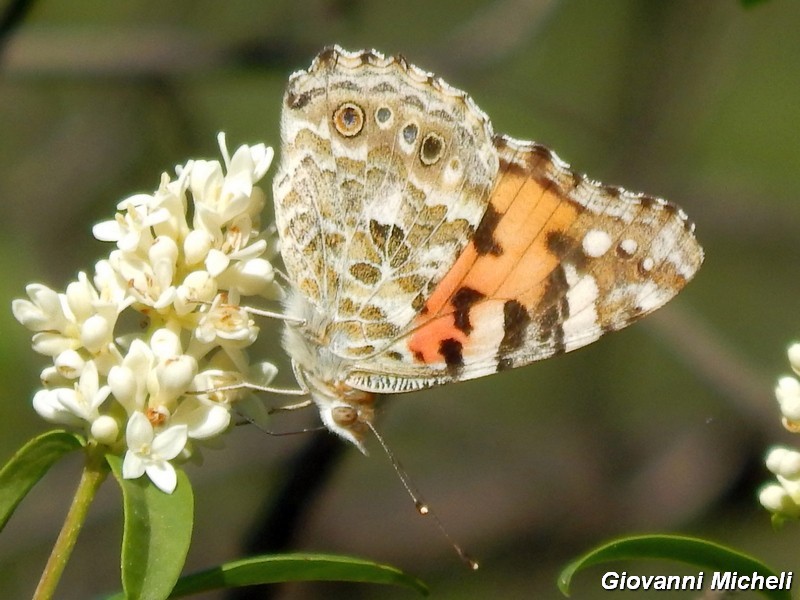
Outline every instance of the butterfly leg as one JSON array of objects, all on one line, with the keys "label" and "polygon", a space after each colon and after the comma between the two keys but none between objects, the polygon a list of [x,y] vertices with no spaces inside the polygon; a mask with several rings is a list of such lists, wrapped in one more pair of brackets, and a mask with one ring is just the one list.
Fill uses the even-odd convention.
[{"label": "butterfly leg", "polygon": [[271,414],[278,412],[299,410],[300,409],[307,408],[313,404],[313,400],[308,399],[303,401],[291,404],[280,406],[275,407],[271,407],[268,412]]}]

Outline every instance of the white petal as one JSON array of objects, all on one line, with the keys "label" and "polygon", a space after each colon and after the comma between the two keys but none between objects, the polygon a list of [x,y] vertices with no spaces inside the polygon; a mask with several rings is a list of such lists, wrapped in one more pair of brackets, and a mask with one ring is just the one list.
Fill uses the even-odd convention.
[{"label": "white petal", "polygon": [[42,312],[40,308],[28,300],[22,299],[14,299],[12,302],[12,312],[15,318],[24,326],[33,331],[40,331],[48,328],[49,317]]},{"label": "white petal", "polygon": [[174,467],[166,461],[150,462],[145,469],[148,476],[153,483],[157,487],[167,494],[171,494],[175,489],[177,482],[177,476]]},{"label": "white petal", "polygon": [[172,304],[177,296],[177,290],[175,286],[170,286],[169,288],[163,291],[153,303],[153,307],[158,310],[165,308]]},{"label": "white petal", "polygon": [[124,479],[136,479],[142,476],[145,472],[146,465],[145,461],[134,452],[128,449],[123,461],[122,472]]},{"label": "white petal", "polygon": [[188,302],[211,302],[218,291],[217,280],[204,270],[189,273],[181,285],[181,290]]},{"label": "white petal", "polygon": [[158,433],[152,443],[152,453],[163,459],[168,460],[172,459],[180,453],[186,445],[188,438],[188,427],[185,425],[175,425],[167,428]]},{"label": "white petal", "polygon": [[229,258],[239,260],[243,262],[258,258],[267,250],[268,246],[266,240],[258,240],[250,244],[243,247],[229,255]]},{"label": "white petal", "polygon": [[227,148],[226,139],[226,132],[219,132],[217,136],[218,145],[224,161],[224,162],[228,168],[231,163],[231,159]]},{"label": "white petal", "polygon": [[[274,278],[274,272],[271,264],[267,261],[263,259],[253,259],[245,262],[236,263],[236,268],[228,271],[225,275],[233,271],[229,287],[235,287],[244,295],[250,296],[259,295],[271,284]],[[227,282],[223,279],[220,280],[224,286]]]},{"label": "white petal", "polygon": [[125,366],[114,366],[109,373],[107,379],[111,392],[117,400],[125,407],[126,411],[130,413],[143,407],[134,405],[138,388],[136,376],[132,370]]},{"label": "white petal", "polygon": [[26,292],[33,303],[41,309],[45,313],[52,316],[59,316],[63,314],[61,300],[58,293],[44,285],[40,284],[31,284],[26,287]]},{"label": "white petal", "polygon": [[46,420],[55,423],[73,426],[81,426],[82,420],[64,408],[62,404],[58,401],[58,393],[54,390],[39,390],[34,396],[32,403],[35,411]]},{"label": "white petal", "polygon": [[177,260],[179,253],[178,246],[174,240],[166,236],[158,236],[148,251],[148,256],[152,264],[162,261],[173,263]]},{"label": "white petal", "polygon": [[79,353],[74,350],[68,350],[58,355],[54,360],[54,365],[60,375],[69,379],[75,379],[80,376],[86,363]]},{"label": "white petal", "polygon": [[64,317],[60,298],[56,292],[41,284],[30,284],[25,288],[30,300],[17,299],[12,302],[12,311],[16,319],[27,328],[33,331],[41,331],[51,329],[60,329],[64,324]]},{"label": "white petal", "polygon": [[158,380],[158,389],[161,394],[174,397],[182,393],[188,388],[197,372],[198,366],[196,359],[187,355],[183,355],[172,358],[166,359],[156,366],[156,376]]},{"label": "white petal", "polygon": [[226,430],[231,420],[229,409],[216,404],[201,402],[194,398],[184,401],[178,408],[173,417],[173,421],[184,423],[188,426],[188,436],[193,439],[204,439],[216,436]]},{"label": "white petal", "polygon": [[95,416],[90,409],[88,405],[88,401],[82,396],[82,394],[74,389],[66,388],[60,388],[55,390],[57,399],[63,408],[81,419],[85,421],[90,421]]},{"label": "white petal", "polygon": [[195,204],[203,204],[207,205],[215,200],[218,191],[221,187],[223,180],[222,167],[218,161],[211,161],[199,160],[194,162],[192,170],[189,178],[190,182],[189,186],[195,199]]},{"label": "white petal", "polygon": [[255,164],[253,174],[253,181],[258,181],[263,178],[270,166],[274,157],[274,151],[272,147],[267,147],[263,144],[259,144],[251,148],[252,153]]},{"label": "white petal", "polygon": [[52,389],[58,387],[65,387],[73,384],[73,380],[69,380],[60,374],[55,366],[52,366],[44,368],[40,374],[40,379],[43,386]]},{"label": "white petal", "polygon": [[123,235],[123,230],[120,225],[116,220],[108,220],[94,225],[92,229],[92,233],[97,240],[107,242],[117,242]]},{"label": "white petal", "polygon": [[217,276],[225,270],[230,262],[228,256],[222,252],[216,249],[211,249],[208,254],[205,261],[205,267],[212,276]]},{"label": "white petal", "polygon": [[134,339],[131,343],[127,354],[123,363],[137,373],[143,373],[150,369],[154,356],[150,346],[142,340],[138,339]]},{"label": "white petal", "polygon": [[196,439],[205,439],[219,435],[227,429],[231,421],[231,414],[226,408],[217,405],[211,407],[206,413],[204,420],[200,421],[189,430],[189,437]]},{"label": "white petal", "polygon": [[96,365],[93,361],[89,361],[83,370],[79,383],[79,388],[83,396],[87,398],[96,394],[99,388],[99,377]]},{"label": "white petal", "polygon": [[277,375],[279,369],[273,364],[265,361],[251,365],[249,372],[249,377],[248,379],[257,385],[264,386],[268,386],[274,379]]},{"label": "white petal", "polygon": [[126,441],[128,448],[136,452],[144,446],[150,445],[154,439],[154,431],[152,425],[143,413],[137,411],[132,414],[127,424],[126,431]]},{"label": "white petal", "polygon": [[183,353],[182,346],[179,336],[171,330],[166,328],[160,328],[153,333],[150,340],[150,346],[155,357],[162,360],[169,359],[182,354]]},{"label": "white petal", "polygon": [[32,339],[32,347],[35,352],[48,356],[56,356],[67,350],[80,348],[80,344],[78,340],[56,333],[44,332],[39,332],[34,335]]},{"label": "white petal", "polygon": [[97,299],[97,293],[92,287],[87,278],[85,273],[79,273],[79,281],[74,281],[67,285],[65,294],[67,301],[69,307],[78,322],[82,321],[90,317],[94,312],[93,305],[93,301]]},{"label": "white petal", "polygon": [[90,408],[94,413],[102,406],[110,394],[110,386],[106,385],[100,388],[90,399]]}]

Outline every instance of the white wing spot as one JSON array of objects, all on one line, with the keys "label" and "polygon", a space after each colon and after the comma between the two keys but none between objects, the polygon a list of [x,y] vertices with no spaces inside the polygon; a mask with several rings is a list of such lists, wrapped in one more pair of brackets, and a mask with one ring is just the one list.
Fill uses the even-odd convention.
[{"label": "white wing spot", "polygon": [[[563,322],[562,327],[566,344],[566,351],[570,351],[587,343],[586,336],[591,332],[598,331],[597,326],[598,322],[597,303],[600,292],[595,278],[589,275],[580,275],[573,266],[565,265],[565,274],[567,282],[570,288],[567,293],[567,299],[570,317]],[[599,337],[599,332],[593,338]]]},{"label": "white wing spot", "polygon": [[600,230],[589,230],[585,235],[582,242],[582,246],[585,254],[590,257],[594,258],[598,258],[605,254],[612,244],[612,240],[610,236],[607,232]]},{"label": "white wing spot", "polygon": [[654,260],[650,257],[645,257],[641,262],[641,268],[644,272],[648,272],[652,270],[653,269],[655,265]]},{"label": "white wing spot", "polygon": [[448,163],[444,169],[442,175],[442,182],[449,187],[454,187],[462,181],[464,173],[462,162],[456,157],[453,157]]},{"label": "white wing spot", "polygon": [[619,243],[619,247],[622,252],[627,256],[631,256],[635,254],[638,248],[638,243],[633,239],[624,239]]}]

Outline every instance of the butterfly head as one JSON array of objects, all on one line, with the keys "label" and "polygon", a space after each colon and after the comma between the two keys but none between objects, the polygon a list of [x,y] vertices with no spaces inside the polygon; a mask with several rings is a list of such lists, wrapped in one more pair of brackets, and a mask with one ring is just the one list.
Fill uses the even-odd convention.
[{"label": "butterfly head", "polygon": [[363,443],[365,435],[369,430],[369,425],[374,419],[374,394],[348,389],[343,391],[342,397],[331,401],[327,398],[321,402],[315,397],[320,411],[320,416],[325,426],[330,430],[346,440],[354,444],[363,453],[367,454]]}]

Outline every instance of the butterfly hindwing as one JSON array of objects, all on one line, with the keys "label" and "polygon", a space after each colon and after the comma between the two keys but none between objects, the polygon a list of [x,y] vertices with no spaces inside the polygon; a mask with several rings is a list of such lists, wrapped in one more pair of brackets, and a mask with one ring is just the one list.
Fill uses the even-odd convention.
[{"label": "butterfly hindwing", "polygon": [[326,319],[327,348],[337,356],[353,360],[372,355],[391,344],[422,308],[425,299],[449,270],[471,238],[486,209],[498,163],[488,119],[466,95],[397,57],[384,57],[373,52],[352,53],[335,48],[320,54],[308,70],[293,74],[286,91],[282,121],[282,164],[275,180],[276,215],[288,275],[315,310]]}]

